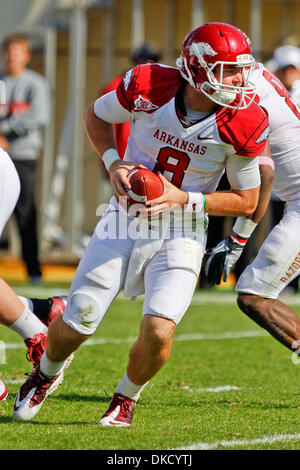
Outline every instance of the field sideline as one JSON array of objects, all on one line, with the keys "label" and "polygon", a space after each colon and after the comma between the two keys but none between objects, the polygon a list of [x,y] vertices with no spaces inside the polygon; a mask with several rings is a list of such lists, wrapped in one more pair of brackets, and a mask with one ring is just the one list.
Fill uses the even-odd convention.
[{"label": "field sideline", "polygon": [[[46,400],[40,412],[35,419],[28,423],[16,422],[12,416],[12,407],[15,395],[30,367],[25,358],[25,348],[20,338],[5,327],[0,326],[0,339],[6,343],[6,364],[0,364],[0,375],[7,383],[9,394],[8,401],[0,404],[1,450],[154,450],[277,449],[300,449],[299,407],[300,403],[299,368],[292,360],[292,354],[239,311],[235,303],[235,294],[231,292],[199,291],[194,297],[193,302],[178,328],[169,362],[146,387],[137,406],[131,428],[115,429],[98,427],[97,422],[106,409],[114,389],[124,372],[130,347],[138,333],[142,300],[132,303],[119,296],[94,336],[78,351],[61,387]],[[20,294],[41,297],[67,293],[67,288],[46,287],[33,289],[26,286],[16,286],[15,290]],[[300,315],[300,295],[286,299]]]}]

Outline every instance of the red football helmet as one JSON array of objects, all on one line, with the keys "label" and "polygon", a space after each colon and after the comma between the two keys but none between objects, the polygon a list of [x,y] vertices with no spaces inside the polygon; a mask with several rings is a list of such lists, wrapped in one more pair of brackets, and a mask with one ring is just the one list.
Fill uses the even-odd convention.
[{"label": "red football helmet", "polygon": [[[250,73],[255,61],[252,55],[250,39],[239,29],[229,24],[223,23],[211,22],[203,25],[191,31],[183,41],[181,55],[177,60],[176,64],[180,69],[181,75],[199,92],[201,92],[220,105],[235,109],[245,109],[251,104],[255,97],[256,92],[255,85],[249,81]],[[223,84],[223,71],[224,65],[229,65],[238,67],[241,71],[243,76],[243,83],[239,86],[227,85]],[[214,68],[220,64],[220,75],[218,81],[214,73]],[[237,103],[233,103],[239,93],[240,98]]]}]

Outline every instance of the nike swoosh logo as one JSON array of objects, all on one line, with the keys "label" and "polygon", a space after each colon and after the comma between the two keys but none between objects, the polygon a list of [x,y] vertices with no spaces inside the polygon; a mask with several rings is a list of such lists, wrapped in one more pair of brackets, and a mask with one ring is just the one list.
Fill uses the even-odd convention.
[{"label": "nike swoosh logo", "polygon": [[198,140],[213,140],[213,138],[209,137],[201,137],[199,134],[197,137]]},{"label": "nike swoosh logo", "polygon": [[110,424],[114,424],[116,422],[116,418],[118,415],[120,411],[120,405],[119,405],[111,412],[110,417],[111,421]]},{"label": "nike swoosh logo", "polygon": [[22,402],[19,401],[19,391],[18,393],[15,400],[14,405],[14,411],[18,411],[18,410],[20,407],[22,403]]},{"label": "nike swoosh logo", "polygon": [[36,390],[36,387],[33,387],[30,392],[20,401],[19,399],[20,393],[20,389],[16,397],[14,404],[14,410],[17,411],[19,411],[18,410],[22,404],[25,399],[26,401],[26,399],[30,401]]}]

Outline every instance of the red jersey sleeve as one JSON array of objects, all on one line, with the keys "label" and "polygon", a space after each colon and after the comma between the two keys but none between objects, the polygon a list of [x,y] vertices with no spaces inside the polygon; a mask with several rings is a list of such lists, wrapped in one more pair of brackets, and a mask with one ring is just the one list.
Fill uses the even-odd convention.
[{"label": "red jersey sleeve", "polygon": [[178,69],[158,64],[141,64],[128,71],[119,85],[117,89],[117,96],[121,105],[129,111],[141,111],[151,113],[169,101],[176,93],[183,82],[183,80]]},{"label": "red jersey sleeve", "polygon": [[217,122],[219,134],[222,141],[232,145],[238,155],[250,157],[255,157],[261,154],[265,147],[269,134],[269,123],[267,111],[254,102],[248,108],[241,110],[237,110],[227,109],[225,112],[223,107],[218,114],[217,112]]}]

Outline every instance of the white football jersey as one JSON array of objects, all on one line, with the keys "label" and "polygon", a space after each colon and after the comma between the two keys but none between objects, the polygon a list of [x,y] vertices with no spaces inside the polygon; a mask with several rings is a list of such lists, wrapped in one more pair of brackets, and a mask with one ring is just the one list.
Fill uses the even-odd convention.
[{"label": "white football jersey", "polygon": [[300,110],[293,99],[278,78],[261,64],[259,63],[251,74],[251,80],[256,81],[257,92],[260,99],[259,104],[265,108],[269,114],[270,132],[269,138],[272,157],[275,165],[275,171],[273,187],[275,194],[285,201],[289,201],[299,199],[300,195]]},{"label": "white football jersey", "polygon": [[293,99],[298,106],[299,108],[300,104],[300,80],[295,80],[293,84],[291,89],[289,91]]},{"label": "white football jersey", "polygon": [[244,163],[238,163],[240,173],[251,172],[255,162],[254,158],[263,151],[268,134],[268,119],[266,114],[256,103],[252,103],[247,110],[235,110],[220,106],[215,113],[192,125],[188,122],[179,90],[186,82],[181,76],[178,69],[157,64],[145,64],[136,67],[126,74],[116,91],[118,99],[123,108],[131,113],[131,132],[124,160],[141,163],[154,172],[160,171],[172,183],[183,190],[207,193],[214,192],[225,168],[229,171],[229,181],[235,189],[248,189],[259,184],[256,178],[254,185],[249,187],[239,187],[240,181],[234,179],[230,172],[231,161],[241,159]]},{"label": "white football jersey", "polygon": [[0,192],[1,196],[0,203],[0,237],[3,230],[14,209],[16,204],[19,197],[20,189],[20,183],[18,174],[14,165],[10,157],[7,152],[0,148]]}]

